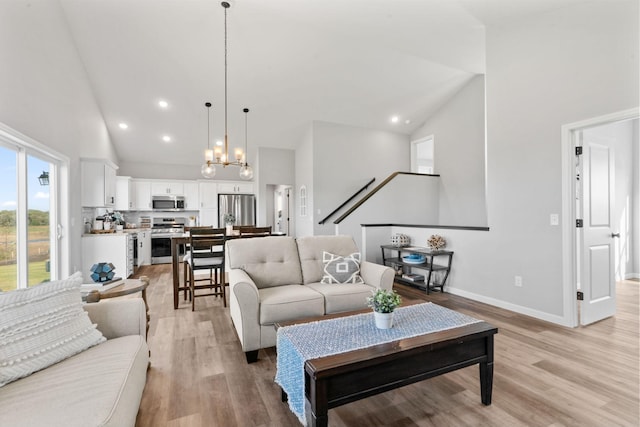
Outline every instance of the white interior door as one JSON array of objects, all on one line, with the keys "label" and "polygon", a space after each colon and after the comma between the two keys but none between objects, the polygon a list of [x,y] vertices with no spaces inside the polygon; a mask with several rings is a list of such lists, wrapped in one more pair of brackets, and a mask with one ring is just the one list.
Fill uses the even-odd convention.
[{"label": "white interior door", "polygon": [[595,138],[583,137],[582,172],[583,182],[582,191],[583,209],[582,216],[583,222],[580,257],[580,286],[583,296],[580,307],[580,324],[586,325],[614,315],[616,310],[614,240],[614,218],[613,214],[614,198],[614,152],[612,144]]}]

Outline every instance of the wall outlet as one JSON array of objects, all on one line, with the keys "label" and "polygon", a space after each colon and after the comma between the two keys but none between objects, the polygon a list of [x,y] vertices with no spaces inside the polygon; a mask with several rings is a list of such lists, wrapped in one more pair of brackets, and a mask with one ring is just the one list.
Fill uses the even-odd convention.
[{"label": "wall outlet", "polygon": [[559,225],[559,214],[550,214],[550,225],[555,226]]},{"label": "wall outlet", "polygon": [[515,276],[514,285],[517,287],[522,287],[523,285],[523,283],[522,276]]}]

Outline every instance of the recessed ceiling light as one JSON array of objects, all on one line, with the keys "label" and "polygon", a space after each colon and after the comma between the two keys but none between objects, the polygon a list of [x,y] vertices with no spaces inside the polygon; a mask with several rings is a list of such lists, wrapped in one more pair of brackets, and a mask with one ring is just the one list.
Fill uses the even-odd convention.
[{"label": "recessed ceiling light", "polygon": [[159,106],[164,109],[168,107],[168,102],[164,100],[160,100],[158,103]]},{"label": "recessed ceiling light", "polygon": [[218,146],[222,146],[223,144],[224,143],[220,140],[218,140],[217,142],[216,140],[216,145]]},{"label": "recessed ceiling light", "polygon": [[127,129],[128,127],[128,125],[126,123],[122,122],[118,124],[119,128],[123,129]]},{"label": "recessed ceiling light", "polygon": [[162,138],[163,141],[165,142],[169,142],[171,141],[171,137],[167,135],[164,135]]},{"label": "recessed ceiling light", "polygon": [[394,116],[391,118],[391,122],[393,123],[397,123],[399,121],[399,117],[398,116]]}]

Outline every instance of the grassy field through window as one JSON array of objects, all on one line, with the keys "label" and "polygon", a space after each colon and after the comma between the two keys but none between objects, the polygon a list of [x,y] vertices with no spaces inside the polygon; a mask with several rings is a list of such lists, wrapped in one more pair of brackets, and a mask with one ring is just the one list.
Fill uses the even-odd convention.
[{"label": "grassy field through window", "polygon": [[[49,225],[41,225],[37,226],[30,226],[28,230],[29,240],[29,286],[34,285],[50,279],[50,274],[47,268],[50,250],[49,229]],[[0,227],[0,289],[7,291],[17,288],[16,242],[15,227],[5,227]]]}]

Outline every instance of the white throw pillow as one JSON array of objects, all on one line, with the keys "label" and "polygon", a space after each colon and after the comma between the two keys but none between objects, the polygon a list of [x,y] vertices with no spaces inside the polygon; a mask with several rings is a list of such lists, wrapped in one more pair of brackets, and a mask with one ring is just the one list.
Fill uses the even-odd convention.
[{"label": "white throw pillow", "polygon": [[360,275],[360,267],[361,253],[353,253],[345,257],[323,251],[323,276],[320,283],[327,284],[338,284],[353,283],[360,284],[364,283]]},{"label": "white throw pillow", "polygon": [[43,283],[27,289],[21,289],[0,294],[0,387],[18,379],[24,377],[83,351],[106,340],[102,334],[90,320],[82,305],[80,287],[82,280],[81,272],[77,272],[68,279]]}]

